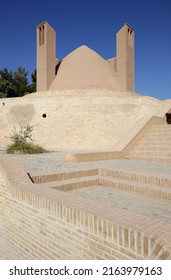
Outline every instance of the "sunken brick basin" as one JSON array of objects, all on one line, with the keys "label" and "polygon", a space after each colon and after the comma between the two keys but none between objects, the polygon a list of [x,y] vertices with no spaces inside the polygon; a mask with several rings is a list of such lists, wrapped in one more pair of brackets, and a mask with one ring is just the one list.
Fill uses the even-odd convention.
[{"label": "sunken brick basin", "polygon": [[1,243],[1,259],[171,259],[171,253],[170,248],[171,240],[170,210],[170,191],[171,181],[167,178],[160,178],[132,172],[108,169],[96,168],[55,172],[50,174],[28,174],[16,158],[0,159],[1,229],[2,234]]}]

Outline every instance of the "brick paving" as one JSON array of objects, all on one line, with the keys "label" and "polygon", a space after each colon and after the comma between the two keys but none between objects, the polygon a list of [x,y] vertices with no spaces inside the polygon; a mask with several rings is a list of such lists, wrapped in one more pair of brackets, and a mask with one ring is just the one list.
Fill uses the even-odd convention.
[{"label": "brick paving", "polygon": [[137,194],[126,192],[120,191],[116,189],[108,187],[98,186],[91,186],[93,187],[82,188],[77,190],[71,191],[74,195],[81,198],[85,198],[95,202],[98,201],[102,203],[99,205],[100,209],[105,202],[105,208],[110,208],[112,212],[116,207],[122,210],[128,211],[155,219],[163,221],[171,224],[171,203],[166,201],[162,201],[158,199],[151,198]]},{"label": "brick paving", "polygon": [[106,168],[124,170],[139,172],[145,174],[153,175],[158,176],[166,176],[171,178],[171,163],[149,162],[150,161],[137,160],[123,159],[111,160],[91,162],[80,163],[76,162],[64,162],[63,160],[65,152],[61,151],[57,152],[53,152],[35,155],[9,155],[5,154],[5,152],[0,150],[0,158],[9,157],[14,157],[22,162],[27,172],[31,173],[38,172],[45,173],[62,170],[64,169],[69,170],[71,169],[92,168],[96,167],[101,168]]},{"label": "brick paving", "polygon": [[[63,170],[68,171],[73,169],[94,168],[94,167],[132,171],[154,176],[171,178],[171,164],[167,163],[151,162],[147,161],[135,160],[123,159],[104,161],[93,162],[79,163],[67,163],[63,162],[63,157],[66,152],[53,152],[49,153],[35,155],[14,155],[12,156],[20,160],[23,164],[27,172],[31,173],[35,173],[46,174],[54,172]],[[106,207],[113,207],[133,212],[170,223],[171,223],[171,203],[169,202],[137,194],[127,192],[115,189],[109,187],[97,186],[91,186],[93,187],[83,188],[71,192],[78,197],[86,198],[92,201],[102,201],[101,206],[105,203]],[[12,157],[2,152],[1,152],[0,157]]]}]

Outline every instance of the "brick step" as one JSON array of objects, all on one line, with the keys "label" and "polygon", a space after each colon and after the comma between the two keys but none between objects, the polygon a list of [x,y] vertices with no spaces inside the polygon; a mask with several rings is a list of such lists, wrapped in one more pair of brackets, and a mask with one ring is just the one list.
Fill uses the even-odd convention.
[{"label": "brick step", "polygon": [[143,145],[139,144],[137,145],[130,150],[131,151],[139,150],[140,151],[148,151],[146,152],[150,151],[154,151],[157,152],[157,151],[162,152],[171,152],[171,147],[169,146],[159,146],[155,145],[157,146],[149,145]]},{"label": "brick step", "polygon": [[155,141],[166,142],[170,142],[171,140],[171,135],[166,137],[161,134],[157,135],[159,136],[144,135],[141,139],[138,140],[141,141],[139,140],[143,141],[147,141],[145,140],[150,141],[148,140]]},{"label": "brick step", "polygon": [[171,131],[171,125],[153,125],[151,128],[152,131]]},{"label": "brick step", "polygon": [[57,181],[70,180],[68,179],[80,178],[89,176],[93,176],[98,175],[98,168],[84,168],[80,170],[78,170],[72,169],[68,171],[64,170],[60,171],[57,170],[56,172],[50,173],[45,174],[45,172],[41,173],[40,172],[38,173],[36,172],[31,174],[30,176],[33,182],[37,184],[39,183],[43,183]]},{"label": "brick step", "polygon": [[[171,142],[171,133],[165,133],[159,132],[161,133],[157,133],[147,132],[149,133],[144,133],[146,134],[142,135],[142,139],[147,138],[154,138],[160,136],[165,139],[168,139],[166,138],[170,139]],[[161,138],[157,139],[160,140],[160,139]]]},{"label": "brick step", "polygon": [[104,177],[100,177],[100,184],[107,187],[113,187],[120,190],[134,193],[139,194],[147,195],[150,196],[162,199],[171,200],[171,188],[155,186],[156,185],[147,184],[134,181],[127,180],[118,178],[115,178],[107,176],[102,176]]},{"label": "brick step", "polygon": [[130,151],[131,154],[134,151],[139,151],[140,153],[143,152],[153,152],[158,153],[156,152],[163,153],[169,153],[171,152],[171,148],[166,146],[166,147],[157,148],[159,147],[157,146],[147,146],[137,145],[133,147]]},{"label": "brick step", "polygon": [[135,149],[131,151],[126,155],[140,155],[150,157],[156,157],[161,158],[159,157],[163,158],[167,157],[167,158],[171,157],[171,151],[157,151],[141,150],[139,149],[135,150]]},{"label": "brick step", "polygon": [[150,141],[155,142],[153,141],[158,142],[171,142],[171,135],[168,137],[164,137],[161,133],[161,135],[154,137],[156,136],[146,135],[145,135],[138,140],[139,141]]},{"label": "brick step", "polygon": [[147,151],[134,150],[134,151],[128,153],[126,157],[129,156],[140,156],[150,158],[150,157],[157,158],[171,158],[171,151],[170,153],[162,151],[162,152],[151,151],[147,152]]},{"label": "brick step", "polygon": [[159,134],[155,133],[147,133],[143,135],[142,138],[143,139],[150,139],[157,138],[159,139],[157,140],[161,139],[157,137],[160,137],[160,135],[162,139],[168,139],[169,140],[170,139],[171,141],[171,133],[168,134],[168,133],[163,134],[165,133],[157,133]]},{"label": "brick step", "polygon": [[152,125],[151,129],[150,127],[148,131],[149,133],[154,132],[154,133],[157,132],[166,132],[171,133],[171,126],[166,127],[162,126],[158,127],[153,127]]},{"label": "brick step", "polygon": [[131,153],[133,154],[129,154],[128,153],[127,158],[134,159],[143,159],[147,160],[150,159],[148,160],[152,159],[156,160],[160,162],[161,161],[165,161],[170,162],[171,160],[171,155],[169,156],[170,155],[157,156],[153,154],[141,153],[143,154],[133,153],[135,154]]},{"label": "brick step", "polygon": [[162,177],[158,175],[158,177],[155,173],[155,176],[141,173],[137,172],[122,170],[114,169],[116,170],[106,169],[100,169],[99,171],[99,175],[100,177],[104,176],[112,178],[116,178],[124,180],[128,180],[131,182],[135,182],[139,183],[149,184],[162,187],[170,187],[171,189],[171,176],[165,176],[165,178]]},{"label": "brick step", "polygon": [[153,157],[138,155],[128,155],[127,158],[140,160],[151,161],[164,162],[171,163],[171,156],[169,157],[163,157],[165,158],[157,157]]},{"label": "brick step", "polygon": [[166,135],[171,135],[171,130],[151,130],[145,133],[157,135],[161,134]]},{"label": "brick step", "polygon": [[61,181],[56,181],[45,183],[40,184],[41,187],[45,187],[54,189],[65,192],[77,190],[77,189],[89,187],[94,186],[102,185],[106,187],[112,187],[124,191],[151,196],[168,200],[171,200],[171,187],[159,186],[138,181],[118,178],[114,178],[113,176],[106,176],[102,175],[104,176],[93,176],[89,177],[77,178]]},{"label": "brick step", "polygon": [[55,181],[47,182],[39,184],[40,186],[54,189],[65,192],[74,190],[91,186],[98,185],[99,183],[99,177],[98,175],[94,175],[96,176],[85,177],[69,179],[67,179],[60,181]]},{"label": "brick step", "polygon": [[[114,169],[85,169],[87,170],[82,169],[84,170],[67,171],[59,172],[55,174],[54,173],[52,178],[52,174],[46,175],[42,175],[44,176],[48,176],[48,177],[45,182],[45,177],[44,180],[41,180],[40,175],[36,177],[37,181],[35,181],[36,184],[53,187],[56,185],[57,186],[65,184],[79,182],[87,180],[95,180],[99,177],[104,176],[108,176],[110,177],[123,179],[144,183],[165,187],[171,187],[171,177],[164,176],[166,177],[164,178],[160,176],[156,176],[146,174],[129,171]],[[52,181],[47,181],[48,179]],[[63,175],[62,177],[60,176]]]},{"label": "brick step", "polygon": [[126,155],[134,155],[132,154],[137,155],[150,156],[155,157],[159,157],[163,158],[167,157],[171,157],[171,151],[166,151],[150,150],[145,150],[135,149],[133,150]]},{"label": "brick step", "polygon": [[162,124],[158,125],[152,125],[152,126],[149,131],[142,136],[135,144],[126,156],[129,158],[157,161],[171,162],[171,125],[165,124]]},{"label": "brick step", "polygon": [[156,146],[161,147],[165,146],[167,147],[171,147],[171,141],[162,141],[164,142],[160,141],[156,141],[146,140],[145,141],[139,140],[138,142],[137,140],[136,147],[137,145],[142,146]]},{"label": "brick step", "polygon": [[171,152],[171,146],[159,146],[155,145],[157,146],[149,145],[142,145],[138,144],[131,150],[133,151],[137,150],[146,151],[153,151],[157,152],[155,151],[164,152]]},{"label": "brick step", "polygon": [[150,131],[171,131],[171,126],[170,125],[166,126],[162,125],[156,126],[153,125],[150,129]]},{"label": "brick step", "polygon": [[171,133],[171,128],[169,127],[155,127],[157,128],[152,127],[148,129],[150,130],[146,131],[150,133],[152,132],[155,133],[157,132],[161,132],[166,133],[164,132],[169,133]]}]

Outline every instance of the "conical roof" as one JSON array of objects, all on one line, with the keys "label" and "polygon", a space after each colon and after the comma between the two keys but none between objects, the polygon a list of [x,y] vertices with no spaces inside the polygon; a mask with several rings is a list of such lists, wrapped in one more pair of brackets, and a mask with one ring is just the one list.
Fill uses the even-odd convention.
[{"label": "conical roof", "polygon": [[118,81],[115,75],[114,71],[102,57],[94,51],[88,47],[83,45],[75,50],[65,57],[61,63],[57,74],[49,89],[50,90],[59,90],[70,89],[68,90],[77,89],[103,89],[116,90],[120,90],[120,86]]}]

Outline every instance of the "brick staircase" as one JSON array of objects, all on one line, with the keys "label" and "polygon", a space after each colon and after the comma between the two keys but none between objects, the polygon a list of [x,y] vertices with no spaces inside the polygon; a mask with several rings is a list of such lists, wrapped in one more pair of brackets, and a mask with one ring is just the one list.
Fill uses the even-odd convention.
[{"label": "brick staircase", "polygon": [[148,131],[142,136],[128,152],[126,155],[127,158],[136,159],[147,160],[156,161],[167,162],[171,162],[171,125],[165,124],[159,124],[155,125],[152,125]]},{"label": "brick staircase", "polygon": [[134,193],[144,195],[150,197],[154,197],[163,199],[171,201],[171,178],[165,178],[158,176],[151,176],[139,173],[129,171],[104,169],[84,169],[86,170],[81,170],[66,172],[59,172],[55,174],[50,174],[41,176],[40,174],[35,175],[31,176],[32,180],[35,184],[40,184],[41,187],[55,189],[64,192],[72,191],[93,186],[98,186],[111,187],[118,190],[129,193]]},{"label": "brick staircase", "polygon": [[151,176],[143,174],[128,171],[116,170],[101,170],[103,169],[99,170],[99,184],[108,187],[112,187],[121,191],[128,193],[134,193],[144,195],[148,197],[151,197],[160,199],[171,200],[171,179],[169,178],[164,178],[157,176]]}]

